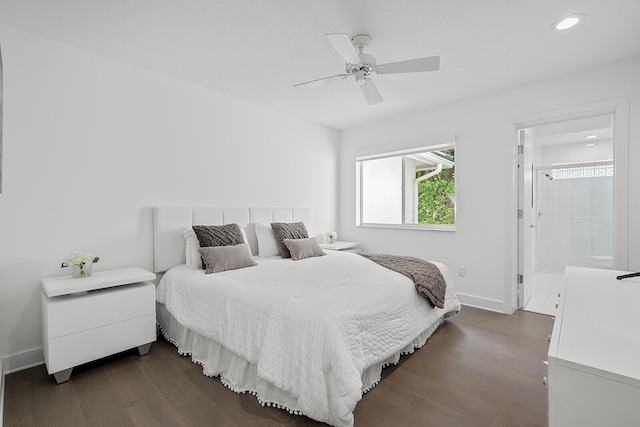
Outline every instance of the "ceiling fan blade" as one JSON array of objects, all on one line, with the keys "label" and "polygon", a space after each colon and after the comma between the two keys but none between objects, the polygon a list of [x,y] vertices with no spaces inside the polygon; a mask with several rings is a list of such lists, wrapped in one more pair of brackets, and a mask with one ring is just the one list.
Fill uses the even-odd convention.
[{"label": "ceiling fan blade", "polygon": [[344,33],[339,33],[335,34],[326,34],[325,36],[329,42],[332,46],[345,61],[350,64],[360,64],[361,62],[357,52],[352,43],[351,39],[348,34]]},{"label": "ceiling fan blade", "polygon": [[438,71],[440,67],[440,56],[433,56],[431,57],[421,58],[378,65],[375,71],[379,74],[406,73],[413,72]]},{"label": "ceiling fan blade", "polygon": [[321,86],[338,80],[342,80],[350,76],[346,74],[339,74],[341,75],[336,75],[310,81],[301,83],[294,85],[295,88],[313,88]]},{"label": "ceiling fan blade", "polygon": [[375,85],[371,79],[367,79],[364,83],[359,84],[368,105],[373,105],[379,103],[383,101],[383,99],[380,93]]}]

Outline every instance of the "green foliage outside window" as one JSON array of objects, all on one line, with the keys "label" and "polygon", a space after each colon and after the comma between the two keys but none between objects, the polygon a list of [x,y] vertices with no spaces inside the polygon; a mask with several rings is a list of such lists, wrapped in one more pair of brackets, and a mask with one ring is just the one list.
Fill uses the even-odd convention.
[{"label": "green foliage outside window", "polygon": [[[420,224],[455,224],[455,166],[454,168],[444,169],[438,174],[418,184],[418,219]],[[455,149],[441,151],[450,156],[455,160]],[[416,178],[424,175],[428,173],[427,171],[416,171]]]}]

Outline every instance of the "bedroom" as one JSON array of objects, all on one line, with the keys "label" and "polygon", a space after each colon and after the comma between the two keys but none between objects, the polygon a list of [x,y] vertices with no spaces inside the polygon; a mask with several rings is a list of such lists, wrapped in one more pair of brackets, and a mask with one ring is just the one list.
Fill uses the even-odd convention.
[{"label": "bedroom", "polygon": [[[308,227],[319,232],[337,230],[341,238],[360,242],[369,251],[412,255],[466,268],[466,277],[456,277],[457,292],[462,303],[508,313],[512,310],[508,259],[511,254],[508,199],[513,171],[504,130],[509,118],[585,105],[609,99],[627,98],[629,106],[629,165],[640,164],[637,136],[640,131],[640,64],[636,26],[628,21],[638,15],[637,2],[622,2],[615,8],[595,2],[568,3],[537,12],[519,1],[514,8],[535,14],[546,43],[556,43],[546,27],[576,6],[590,15],[585,23],[594,26],[607,43],[588,39],[567,42],[576,58],[561,65],[548,64],[530,81],[511,80],[507,87],[498,78],[473,86],[474,73],[456,71],[461,84],[447,87],[447,95],[435,86],[426,88],[424,98],[441,99],[439,103],[398,111],[384,121],[348,86],[295,96],[300,108],[318,103],[318,110],[353,110],[352,123],[328,126],[246,100],[250,86],[239,87],[235,96],[226,95],[223,87],[205,89],[188,81],[199,81],[201,70],[192,68],[190,76],[182,77],[178,68],[155,72],[151,66],[91,50],[91,34],[101,41],[106,52],[136,53],[131,44],[145,34],[129,34],[133,39],[104,36],[127,29],[158,34],[157,48],[179,58],[201,55],[216,46],[215,40],[201,40],[178,50],[177,30],[152,33],[168,17],[151,14],[144,25],[99,26],[99,16],[71,1],[52,11],[37,2],[3,2],[0,11],[0,41],[4,70],[1,216],[0,347],[4,372],[42,362],[41,321],[39,292],[41,279],[67,273],[58,266],[63,257],[77,249],[87,249],[101,256],[100,270],[135,265],[152,269],[152,206],[164,205],[265,206],[304,206],[313,213]],[[277,85],[288,86],[341,71],[341,62],[326,45],[323,33],[370,31],[374,39],[371,49],[384,62],[398,48],[397,59],[435,54],[442,58],[442,73],[446,72],[445,47],[449,47],[450,62],[462,51],[496,59],[504,56],[503,44],[474,46],[475,35],[460,27],[487,13],[463,1],[454,9],[467,10],[459,21],[441,11],[462,39],[441,37],[418,22],[430,13],[412,14],[415,1],[394,12],[396,21],[376,31],[357,1],[341,8],[336,1],[333,9],[305,11],[320,20],[297,20],[295,8],[281,14],[288,24],[281,27],[275,19],[258,26],[263,8],[241,7],[227,10],[241,25],[218,21],[220,35],[233,34],[235,50],[216,71],[221,81],[238,70],[229,64],[253,49],[269,51],[261,40],[277,39],[300,57],[317,58],[313,61],[289,64],[296,69]],[[454,132],[459,156],[457,230],[453,233],[355,227],[354,158],[358,150],[427,139]],[[638,168],[629,168],[628,216],[629,220],[628,270],[640,270],[640,194],[633,188],[640,179]],[[492,2],[493,13],[488,22],[497,24],[514,12],[502,2]],[[380,3],[377,8],[366,8],[372,21],[379,21],[386,11]],[[493,66],[488,58],[465,64],[468,70]],[[600,27],[617,17],[624,20],[614,30]],[[518,34],[519,24],[511,23],[507,34]],[[305,33],[305,39],[291,39],[290,32]],[[400,91],[398,96],[411,97],[411,86]],[[503,40],[500,27],[488,36]],[[422,27],[419,42],[409,36]],[[243,70],[242,79],[250,80],[252,72]],[[174,12],[175,19],[188,20],[188,16]],[[102,36],[91,30],[95,25],[103,31]],[[383,92],[382,76],[375,81]],[[429,48],[419,50],[426,39]],[[394,101],[390,90],[386,102]]]}]

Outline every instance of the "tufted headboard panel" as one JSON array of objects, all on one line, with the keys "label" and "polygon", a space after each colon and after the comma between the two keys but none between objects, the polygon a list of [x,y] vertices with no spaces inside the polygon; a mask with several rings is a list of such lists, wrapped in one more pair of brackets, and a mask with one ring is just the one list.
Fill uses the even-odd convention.
[{"label": "tufted headboard panel", "polygon": [[185,251],[184,230],[194,225],[219,225],[236,223],[245,229],[253,255],[257,255],[257,241],[255,233],[255,224],[259,223],[268,224],[272,222],[308,222],[308,208],[227,207],[181,207],[154,207],[154,216],[153,246],[154,252],[154,272],[159,273],[186,262]]}]

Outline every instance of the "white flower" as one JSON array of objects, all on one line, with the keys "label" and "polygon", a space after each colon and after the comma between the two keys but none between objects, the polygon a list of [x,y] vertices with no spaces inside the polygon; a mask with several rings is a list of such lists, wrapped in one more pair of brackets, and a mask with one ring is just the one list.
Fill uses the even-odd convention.
[{"label": "white flower", "polygon": [[333,240],[337,239],[338,234],[334,231],[330,231],[325,234],[325,235],[328,239]]},{"label": "white flower", "polygon": [[83,251],[77,251],[66,258],[62,264],[62,268],[71,265],[79,265],[87,263],[97,263],[100,258],[89,252]]}]

